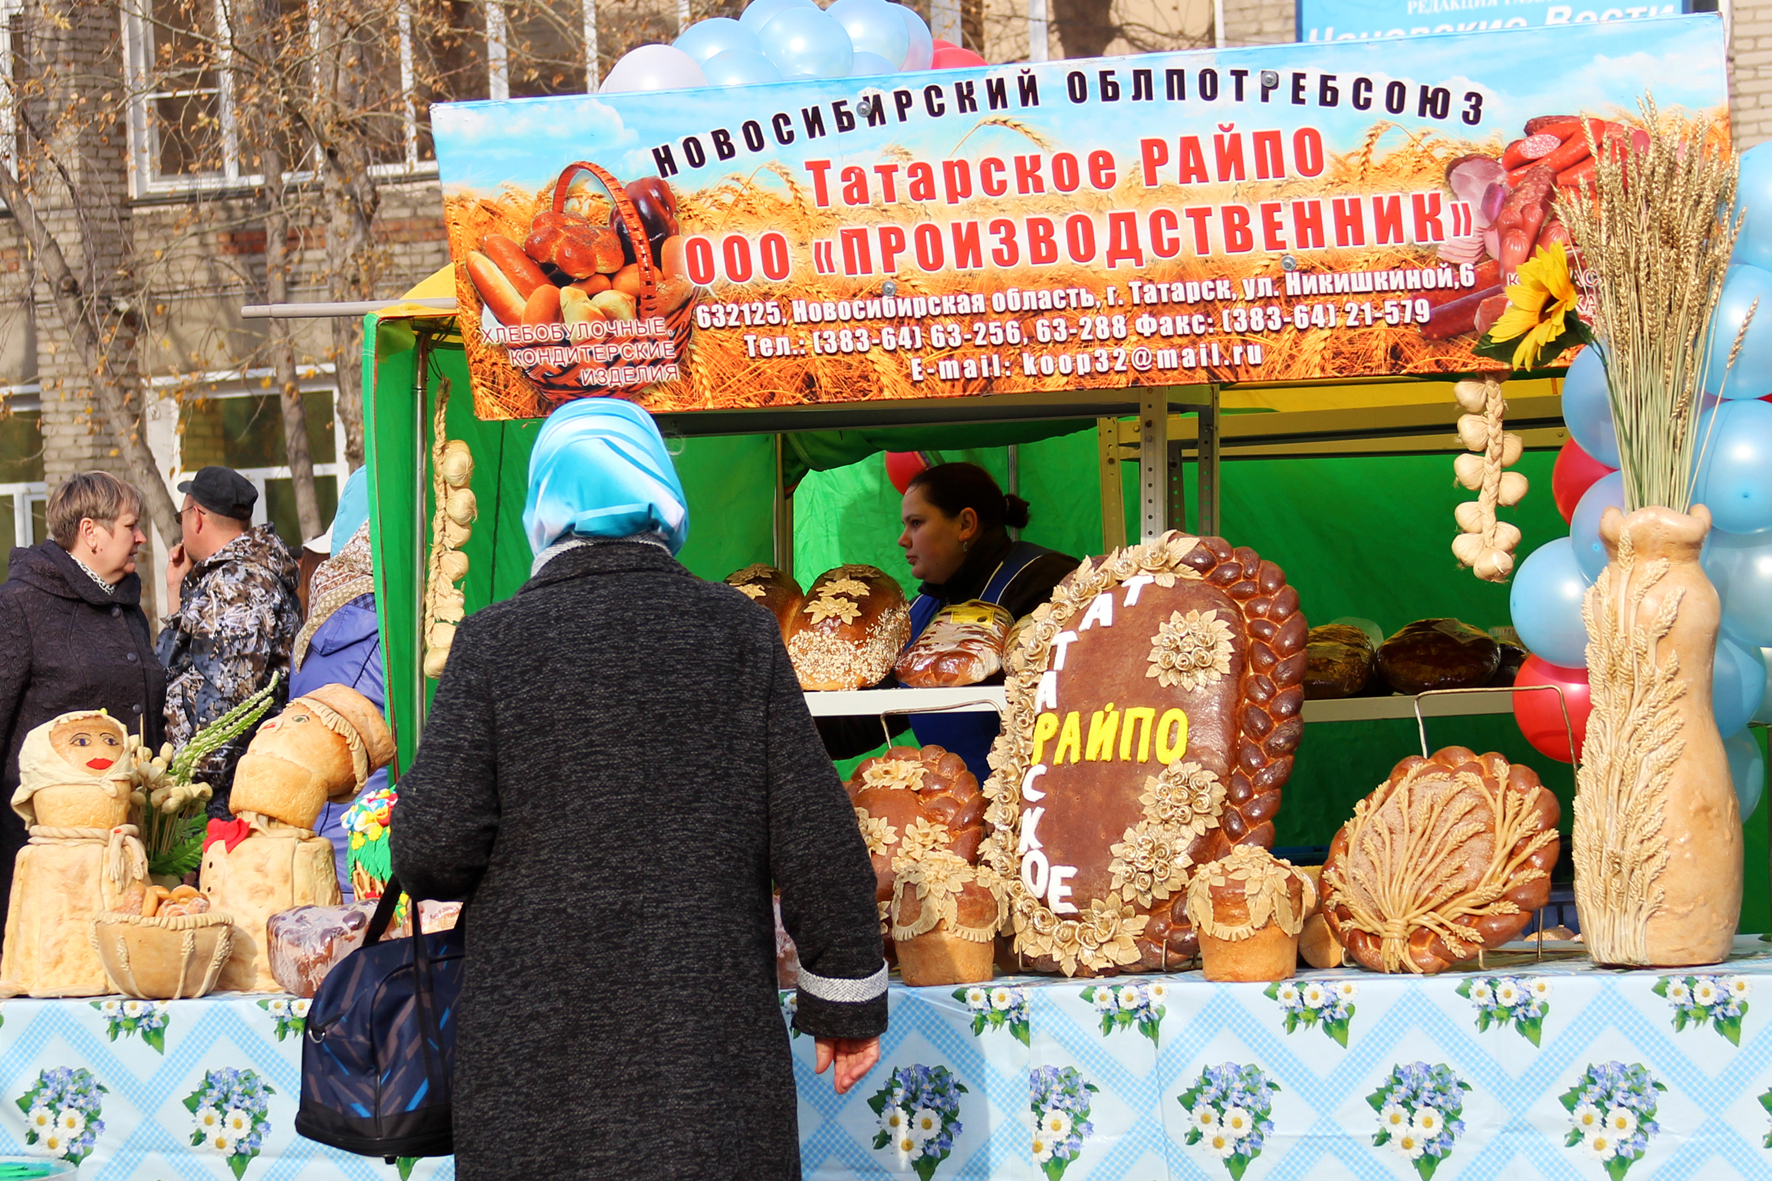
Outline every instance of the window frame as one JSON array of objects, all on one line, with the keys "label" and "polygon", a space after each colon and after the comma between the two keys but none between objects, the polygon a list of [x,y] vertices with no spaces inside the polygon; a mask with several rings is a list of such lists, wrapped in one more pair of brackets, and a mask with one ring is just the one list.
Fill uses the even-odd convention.
[{"label": "window frame", "polygon": [[[127,116],[129,180],[132,196],[139,199],[170,195],[241,190],[263,184],[263,174],[242,171],[225,0],[208,0],[221,53],[217,68],[217,114],[222,136],[220,171],[168,176],[159,172],[159,137],[151,109],[156,99],[210,91],[149,91],[154,43],[152,22],[145,9],[151,0],[136,0],[120,7],[128,88]],[[394,0],[398,34],[404,161],[371,165],[371,176],[389,179],[421,179],[436,175],[437,161],[420,159],[420,115],[417,98],[412,0]],[[508,28],[503,0],[484,2],[488,96],[496,101],[509,98]],[[586,93],[595,93],[598,81],[597,0],[579,0],[585,38]],[[0,101],[0,135],[11,118],[9,104]],[[310,170],[287,171],[286,179],[299,182],[314,176]],[[23,0],[0,0],[0,15],[16,10]],[[0,22],[0,52],[10,43],[7,26]],[[310,36],[317,36],[317,23],[310,17]],[[0,162],[10,155],[0,144]]]}]

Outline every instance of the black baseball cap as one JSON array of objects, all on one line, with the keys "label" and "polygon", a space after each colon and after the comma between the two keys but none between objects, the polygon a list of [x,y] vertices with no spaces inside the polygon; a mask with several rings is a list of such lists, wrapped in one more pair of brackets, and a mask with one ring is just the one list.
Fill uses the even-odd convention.
[{"label": "black baseball cap", "polygon": [[218,515],[244,521],[250,521],[259,493],[250,481],[232,469],[221,466],[208,466],[201,469],[193,478],[178,485],[178,492],[189,494],[202,508]]}]

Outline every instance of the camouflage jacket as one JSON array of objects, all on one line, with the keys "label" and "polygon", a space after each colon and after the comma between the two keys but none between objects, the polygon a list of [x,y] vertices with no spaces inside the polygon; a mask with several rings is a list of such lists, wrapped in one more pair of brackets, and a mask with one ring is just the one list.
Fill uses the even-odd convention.
[{"label": "camouflage jacket", "polygon": [[[276,713],[287,695],[292,645],[303,621],[297,595],[297,562],[269,524],[250,529],[192,568],[183,580],[180,609],[166,619],[155,650],[167,673],[166,738],[178,748],[186,744],[194,734],[266,684],[274,672],[283,674],[271,713]],[[249,733],[207,755],[196,767],[194,777],[215,789],[210,814],[224,817],[235,766],[251,737]]]}]

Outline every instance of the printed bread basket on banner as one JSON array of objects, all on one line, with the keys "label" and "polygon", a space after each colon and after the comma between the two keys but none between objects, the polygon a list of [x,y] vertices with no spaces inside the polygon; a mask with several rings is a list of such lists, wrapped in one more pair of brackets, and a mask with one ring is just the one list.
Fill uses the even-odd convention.
[{"label": "printed bread basket on banner", "polygon": [[460,325],[469,355],[507,363],[485,366],[496,374],[492,389],[481,391],[520,416],[543,415],[567,401],[592,396],[636,397],[648,387],[680,377],[690,333],[694,287],[686,272],[675,194],[663,179],[647,176],[623,186],[608,170],[582,160],[565,167],[552,186],[527,208],[491,207],[464,265],[466,282],[457,282],[463,309]]}]

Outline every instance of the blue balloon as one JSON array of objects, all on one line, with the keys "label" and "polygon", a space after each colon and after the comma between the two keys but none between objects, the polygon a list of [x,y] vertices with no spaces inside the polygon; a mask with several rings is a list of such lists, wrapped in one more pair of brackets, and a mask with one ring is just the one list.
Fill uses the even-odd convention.
[{"label": "blue balloon", "polygon": [[673,43],[674,47],[686,53],[699,64],[704,65],[712,58],[723,52],[738,50],[761,55],[762,47],[755,35],[736,20],[729,18],[717,17],[698,21],[685,30]]},{"label": "blue balloon", "polygon": [[854,74],[895,72],[910,49],[910,36],[907,26],[894,9],[902,7],[883,0],[834,0],[825,11],[848,32],[855,53],[873,53],[890,64],[886,71],[855,69]]},{"label": "blue balloon", "polygon": [[1754,400],[1727,401],[1699,417],[1699,461],[1693,493],[1693,502],[1704,504],[1712,514],[1714,527],[1730,534],[1754,534],[1772,530],[1772,404]]},{"label": "blue balloon", "polygon": [[1746,216],[1731,261],[1772,271],[1772,148],[1757,146],[1741,153],[1738,189],[1738,210],[1745,210]]},{"label": "blue balloon", "polygon": [[1597,349],[1591,346],[1581,350],[1565,373],[1562,395],[1562,409],[1567,429],[1580,447],[1589,455],[1606,466],[1615,469],[1620,467],[1618,445],[1609,405],[1604,367]]},{"label": "blue balloon", "polygon": [[776,16],[790,8],[798,7],[817,8],[812,0],[751,0],[738,19],[743,27],[754,35],[760,34],[761,28]]},{"label": "blue balloon", "polygon": [[1719,732],[1727,737],[1746,727],[1762,703],[1766,687],[1766,669],[1758,649],[1743,647],[1725,636],[1719,636],[1713,667],[1713,713]]},{"label": "blue balloon", "polygon": [[906,28],[909,41],[909,48],[902,63],[902,70],[906,72],[920,71],[930,68],[934,52],[933,37],[928,25],[914,10],[902,4],[895,4],[899,15]]},{"label": "blue balloon", "polygon": [[1725,738],[1723,743],[1728,759],[1732,781],[1738,801],[1741,819],[1751,817],[1762,797],[1766,775],[1765,755],[1757,735],[1749,730],[1743,730]]},{"label": "blue balloon", "polygon": [[[1713,319],[1706,388],[1728,399],[1756,399],[1772,392],[1772,272],[1750,265],[1733,265],[1728,268],[1725,283]],[[1745,318],[1757,299],[1758,307],[1741,343],[1734,365],[1724,370]]]},{"label": "blue balloon", "polygon": [[790,7],[769,20],[759,32],[765,54],[781,71],[785,78],[832,78],[848,76],[852,70],[854,51],[847,32],[832,16],[816,7]]},{"label": "blue balloon", "polygon": [[1555,539],[1531,553],[1516,571],[1510,593],[1510,612],[1514,627],[1527,649],[1548,663],[1566,668],[1585,668],[1586,631],[1581,616],[1582,599],[1590,585],[1577,562],[1570,537]]},{"label": "blue balloon", "polygon": [[782,73],[763,53],[732,49],[716,55],[703,64],[703,71],[710,86],[730,86],[783,81]]},{"label": "blue balloon", "polygon": [[1722,599],[1723,626],[1737,642],[1750,646],[1772,647],[1772,533],[1737,535],[1713,529],[1707,538],[1707,547],[1702,558],[1703,567]]},{"label": "blue balloon", "polygon": [[854,55],[851,72],[851,76],[862,77],[869,77],[899,72],[898,68],[876,53],[857,50]]},{"label": "blue balloon", "polygon": [[1610,559],[1598,534],[1600,520],[1606,508],[1616,506],[1622,511],[1624,507],[1623,477],[1621,472],[1613,472],[1593,484],[1581,498],[1571,518],[1570,533],[1577,562],[1586,578],[1591,581],[1598,578]]}]

